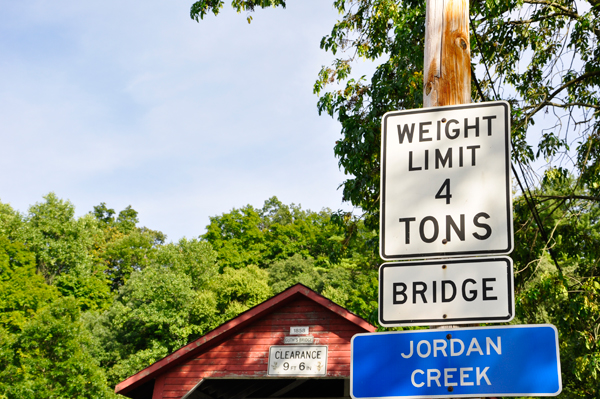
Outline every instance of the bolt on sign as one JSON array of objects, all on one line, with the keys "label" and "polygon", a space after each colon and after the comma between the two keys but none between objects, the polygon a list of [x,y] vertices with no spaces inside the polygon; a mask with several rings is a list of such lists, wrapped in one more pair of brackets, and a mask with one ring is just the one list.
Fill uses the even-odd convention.
[{"label": "bolt on sign", "polygon": [[510,180],[510,107],[508,103],[501,101],[473,104],[389,112],[382,119],[381,176],[380,253],[383,260],[411,259],[511,253],[513,246],[512,203]]}]

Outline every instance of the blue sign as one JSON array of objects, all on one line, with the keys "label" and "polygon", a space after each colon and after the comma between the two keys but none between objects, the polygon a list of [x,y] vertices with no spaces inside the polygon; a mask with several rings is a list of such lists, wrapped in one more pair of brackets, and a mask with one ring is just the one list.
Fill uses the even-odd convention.
[{"label": "blue sign", "polygon": [[462,397],[509,396],[556,396],[562,391],[557,329],[551,325],[516,325],[514,326],[487,327],[391,332],[355,335],[352,340],[351,357],[351,396],[356,399],[381,398]]}]

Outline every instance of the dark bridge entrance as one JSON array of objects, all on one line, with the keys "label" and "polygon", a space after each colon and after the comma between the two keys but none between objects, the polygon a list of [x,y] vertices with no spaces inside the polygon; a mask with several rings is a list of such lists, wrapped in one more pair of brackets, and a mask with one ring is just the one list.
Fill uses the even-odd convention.
[{"label": "dark bridge entrance", "polygon": [[267,379],[205,379],[183,398],[188,399],[245,399],[274,398],[338,398],[349,397],[349,379],[341,378],[302,378],[294,379],[271,378]]}]

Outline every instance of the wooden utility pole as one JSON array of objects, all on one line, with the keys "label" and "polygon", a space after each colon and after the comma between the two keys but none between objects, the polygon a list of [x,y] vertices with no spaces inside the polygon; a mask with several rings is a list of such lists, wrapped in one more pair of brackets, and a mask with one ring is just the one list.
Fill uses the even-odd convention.
[{"label": "wooden utility pole", "polygon": [[467,104],[471,102],[471,75],[469,29],[469,0],[427,0],[426,18],[423,103],[425,108],[448,105]]},{"label": "wooden utility pole", "polygon": [[[424,74],[423,103],[424,108],[451,105],[467,104],[471,102],[471,74],[469,28],[469,0],[427,0],[426,13],[424,64]],[[455,328],[460,326],[454,325],[443,325],[441,326],[431,326],[432,329],[443,328]]]},{"label": "wooden utility pole", "polygon": [[[427,0],[426,11],[426,23],[424,61],[424,75],[423,104],[424,108],[451,105],[467,104],[471,102],[471,76],[469,26],[469,0]],[[434,326],[429,328],[454,328],[459,327],[454,325]]]}]

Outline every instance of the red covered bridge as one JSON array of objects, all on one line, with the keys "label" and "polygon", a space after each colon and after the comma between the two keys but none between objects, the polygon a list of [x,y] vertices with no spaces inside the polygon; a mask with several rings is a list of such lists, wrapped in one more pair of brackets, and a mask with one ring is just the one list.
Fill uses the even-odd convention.
[{"label": "red covered bridge", "polygon": [[283,398],[336,398],[349,397],[350,356],[350,340],[355,333],[375,332],[376,327],[336,304],[302,285],[298,284],[245,312],[191,343],[118,384],[115,389],[116,393],[135,399],[191,398],[208,399]]}]

